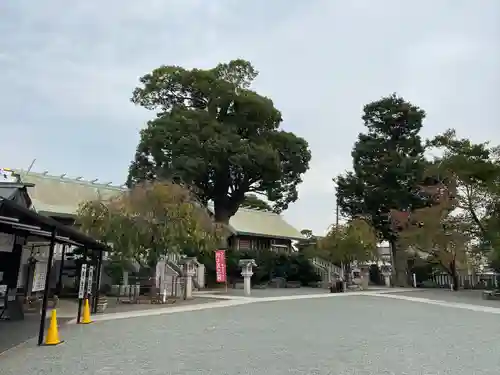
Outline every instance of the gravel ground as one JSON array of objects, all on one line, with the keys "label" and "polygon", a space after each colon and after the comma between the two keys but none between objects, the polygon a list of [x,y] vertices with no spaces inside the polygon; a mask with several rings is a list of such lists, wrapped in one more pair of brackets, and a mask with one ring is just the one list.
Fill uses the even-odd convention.
[{"label": "gravel ground", "polygon": [[[318,288],[310,288],[303,287],[299,288],[277,288],[255,289],[251,289],[251,297],[257,298],[268,297],[289,296],[294,295],[317,294],[330,293],[328,289]],[[244,289],[235,289],[229,288],[227,293],[223,290],[214,290],[213,293],[216,294],[234,296],[244,296]]]},{"label": "gravel ground", "polygon": [[104,313],[106,314],[131,311],[135,311],[155,309],[162,309],[170,307],[184,306],[201,304],[205,303],[214,302],[218,300],[211,298],[195,298],[190,300],[176,299],[175,303],[169,304],[148,304],[144,303],[140,304],[118,304],[113,300],[108,302],[108,306]]},{"label": "gravel ground", "polygon": [[[299,287],[301,288],[276,288],[256,289],[252,289],[251,293],[251,297],[258,298],[272,297],[287,296],[302,295],[313,294],[328,294],[330,293],[329,289],[321,288]],[[223,290],[215,289],[209,293],[224,295],[233,296],[244,296],[244,289],[234,289],[230,288],[227,293]],[[367,290],[370,291],[386,290],[390,288],[381,288],[371,287]]]},{"label": "gravel ground", "polygon": [[222,375],[250,374],[383,375],[496,375],[500,374],[500,319],[498,315],[385,298],[358,295],[335,298],[306,299],[271,302],[256,302],[245,305],[173,314],[101,322],[86,326],[74,326],[64,331],[65,343],[59,346],[38,348],[32,343],[22,348],[11,350],[0,357],[0,375],[33,375],[37,374],[78,375],[94,374],[125,375],[205,374]]},{"label": "gravel ground", "polygon": [[[40,314],[25,314],[25,319],[22,321],[0,321],[0,354],[7,350],[23,343],[31,338],[38,336],[40,321]],[[59,318],[58,320],[60,327],[72,319],[69,318]],[[2,374],[1,363],[0,361],[0,374]],[[49,325],[49,319],[46,324]]]},{"label": "gravel ground", "polygon": [[449,302],[471,304],[481,306],[500,308],[500,300],[482,300],[482,290],[460,290],[455,292],[445,289],[414,289],[409,292],[396,292],[393,294],[424,298]]}]

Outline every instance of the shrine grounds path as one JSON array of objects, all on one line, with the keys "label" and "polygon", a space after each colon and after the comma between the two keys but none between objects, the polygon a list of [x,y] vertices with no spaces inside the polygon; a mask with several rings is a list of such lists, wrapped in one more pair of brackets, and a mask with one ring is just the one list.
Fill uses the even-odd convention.
[{"label": "shrine grounds path", "polygon": [[75,375],[105,374],[114,375],[206,374],[221,375],[253,374],[278,375],[284,374],[351,375],[442,375],[500,375],[500,304],[489,306],[471,300],[450,299],[451,292],[369,292],[338,294],[307,294],[302,291],[296,296],[265,296],[263,292],[253,298],[238,297],[220,302],[211,302],[192,306],[193,311],[185,311],[187,307],[165,313],[152,310],[138,317],[128,318],[124,315],[109,316],[88,326],[71,325],[61,330],[65,343],[55,347],[36,347],[34,341],[0,355],[0,375],[36,375],[40,374]]}]

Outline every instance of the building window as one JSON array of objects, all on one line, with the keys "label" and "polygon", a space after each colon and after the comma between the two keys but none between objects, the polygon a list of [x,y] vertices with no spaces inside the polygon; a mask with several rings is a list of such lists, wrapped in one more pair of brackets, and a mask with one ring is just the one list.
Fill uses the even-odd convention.
[{"label": "building window", "polygon": [[250,250],[251,248],[251,240],[245,239],[239,239],[239,250]]}]

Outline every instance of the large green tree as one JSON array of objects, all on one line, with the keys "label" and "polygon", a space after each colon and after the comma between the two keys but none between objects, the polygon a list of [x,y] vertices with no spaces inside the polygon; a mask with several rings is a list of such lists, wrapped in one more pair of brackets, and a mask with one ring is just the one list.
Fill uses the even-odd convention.
[{"label": "large green tree", "polygon": [[364,262],[374,260],[378,257],[377,248],[377,234],[370,224],[364,219],[355,218],[344,225],[332,226],[326,236],[319,240],[316,250],[318,256],[335,264],[341,264],[345,267],[344,271],[345,275],[349,275],[351,266],[356,262]]},{"label": "large green tree", "polygon": [[458,206],[461,210],[461,218],[467,223],[473,238],[482,245],[483,250],[498,246],[499,242],[498,214],[500,206],[500,165],[498,161],[498,148],[490,146],[487,142],[481,143],[474,143],[466,138],[458,138],[455,131],[450,129],[428,141],[428,147],[436,148],[442,152],[442,156],[433,163],[437,174],[456,181]]},{"label": "large green tree", "polygon": [[397,247],[397,232],[391,224],[390,217],[391,210],[410,210],[425,204],[419,192],[419,185],[423,180],[426,163],[424,157],[424,147],[419,133],[426,114],[423,110],[400,97],[394,94],[368,104],[364,107],[362,119],[367,131],[360,134],[352,152],[353,164],[353,171],[336,177],[338,203],[343,214],[352,218],[360,215],[369,220],[382,239],[390,242],[394,260],[395,282],[399,285],[407,285],[407,263],[405,250]]},{"label": "large green tree", "polygon": [[403,225],[399,237],[400,244],[411,251],[416,258],[425,259],[431,264],[435,264],[451,276],[454,290],[458,290],[459,285],[458,274],[458,269],[468,270],[469,260],[468,254],[469,236],[469,225],[459,216],[453,215],[453,211],[459,206],[456,191],[456,183],[453,179],[432,187],[427,187],[428,191],[434,198],[434,205],[414,210]]},{"label": "large green tree", "polygon": [[220,231],[205,208],[198,203],[188,188],[173,183],[155,182],[137,184],[131,189],[106,201],[91,201],[82,203],[79,207],[77,221],[82,229],[105,242],[111,243],[113,247],[112,258],[118,261],[134,260],[144,267],[153,269],[161,257],[170,253],[185,253],[192,250],[212,252],[220,240]]},{"label": "large green tree", "polygon": [[180,180],[197,188],[196,192],[204,205],[213,200],[216,222],[227,223],[245,200],[245,195],[252,192],[266,195],[277,211],[283,210],[298,198],[297,186],[301,183],[303,174],[307,171],[311,156],[307,142],[294,134],[280,129],[282,118],[281,112],[275,108],[271,99],[260,95],[250,89],[250,85],[258,73],[248,61],[234,60],[211,69],[187,69],[176,66],[163,66],[140,78],[141,86],[134,90],[132,102],[157,112],[157,118],[149,122],[141,132],[136,154],[129,171],[128,185],[144,180],[167,179]]}]

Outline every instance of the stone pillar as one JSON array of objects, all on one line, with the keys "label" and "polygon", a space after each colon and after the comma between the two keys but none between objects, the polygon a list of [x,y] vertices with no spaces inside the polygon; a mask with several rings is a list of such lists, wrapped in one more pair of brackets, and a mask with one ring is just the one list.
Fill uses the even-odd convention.
[{"label": "stone pillar", "polygon": [[188,258],[184,258],[180,259],[179,264],[183,265],[184,276],[185,280],[185,299],[191,299],[193,290],[193,278],[196,272],[195,268],[197,263],[195,257],[190,257]]},{"label": "stone pillar", "polygon": [[192,276],[194,276],[194,273],[192,273],[189,271],[187,271],[186,276],[186,280],[185,289],[186,287],[185,298],[187,299],[191,299],[192,297],[193,284],[192,281]]},{"label": "stone pillar", "polygon": [[388,287],[390,287],[391,286],[390,275],[386,274],[387,275],[384,275],[385,286]]},{"label": "stone pillar", "polygon": [[382,275],[384,278],[385,286],[387,287],[391,287],[391,283],[392,267],[384,264],[385,265],[380,266],[380,270]]},{"label": "stone pillar", "polygon": [[198,284],[200,288],[205,288],[205,266],[202,264],[198,264],[197,269],[197,273],[196,275]]},{"label": "stone pillar", "polygon": [[252,269],[257,266],[254,260],[255,259],[243,259],[239,261],[239,265],[242,269],[241,275],[243,276],[244,280],[244,292],[245,296],[250,296],[251,294],[251,278],[253,274],[253,270]]},{"label": "stone pillar", "polygon": [[250,296],[251,294],[251,278],[253,274],[253,271],[242,270],[244,271],[240,272],[244,279],[244,292],[245,296]]},{"label": "stone pillar", "polygon": [[369,286],[369,267],[365,266],[361,266],[360,269],[361,286],[363,290],[367,290]]}]

